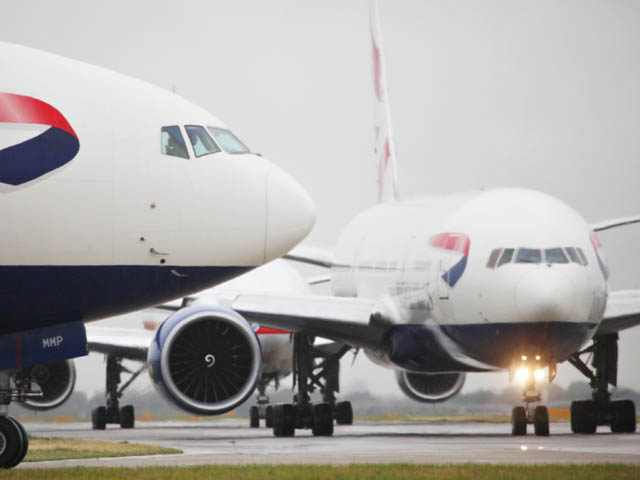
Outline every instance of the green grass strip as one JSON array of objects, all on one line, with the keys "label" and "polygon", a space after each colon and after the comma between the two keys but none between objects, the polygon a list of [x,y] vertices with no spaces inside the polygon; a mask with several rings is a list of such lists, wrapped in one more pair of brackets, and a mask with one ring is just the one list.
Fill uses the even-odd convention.
[{"label": "green grass strip", "polygon": [[561,465],[475,465],[471,464],[453,465],[413,464],[356,464],[345,466],[316,465],[238,466],[157,467],[123,468],[87,468],[15,470],[4,472],[1,477],[13,479],[45,479],[49,480],[66,479],[117,479],[156,480],[180,479],[189,480],[218,479],[249,480],[277,479],[282,480],[338,480],[389,479],[409,480],[418,479],[471,479],[475,480],[530,479],[552,479],[556,480],[569,479],[594,480],[606,479],[627,480],[640,478],[640,466],[613,464]]}]

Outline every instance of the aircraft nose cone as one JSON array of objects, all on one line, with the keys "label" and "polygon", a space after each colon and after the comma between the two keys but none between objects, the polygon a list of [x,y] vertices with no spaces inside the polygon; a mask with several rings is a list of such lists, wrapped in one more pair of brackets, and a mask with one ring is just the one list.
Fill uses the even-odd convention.
[{"label": "aircraft nose cone", "polygon": [[574,292],[569,279],[560,273],[554,271],[550,268],[544,267],[527,273],[517,285],[515,303],[522,322],[569,322],[572,311]]},{"label": "aircraft nose cone", "polygon": [[265,262],[279,257],[285,254],[306,237],[313,227],[316,217],[316,210],[314,202],[306,191],[290,176],[274,165],[269,170],[267,181],[267,215],[265,239]]}]

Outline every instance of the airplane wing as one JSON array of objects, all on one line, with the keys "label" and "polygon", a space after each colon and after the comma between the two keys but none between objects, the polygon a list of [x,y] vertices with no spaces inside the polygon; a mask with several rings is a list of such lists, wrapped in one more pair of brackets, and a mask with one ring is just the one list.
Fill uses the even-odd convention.
[{"label": "airplane wing", "polygon": [[88,347],[91,352],[96,352],[113,355],[127,359],[141,361],[146,361],[147,357],[147,352],[155,332],[147,330],[109,327],[101,327],[87,324],[86,329]]},{"label": "airplane wing", "polygon": [[636,215],[634,216],[624,217],[613,219],[611,219],[591,224],[592,229],[597,232],[617,227],[631,224],[640,222],[640,215]]},{"label": "airplane wing", "polygon": [[618,291],[610,292],[604,317],[596,333],[596,334],[601,335],[613,333],[640,325],[640,290],[624,290]]}]

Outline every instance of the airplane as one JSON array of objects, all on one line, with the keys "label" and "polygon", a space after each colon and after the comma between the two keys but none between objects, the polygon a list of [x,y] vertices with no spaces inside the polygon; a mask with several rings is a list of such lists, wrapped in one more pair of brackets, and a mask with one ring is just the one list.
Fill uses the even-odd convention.
[{"label": "airplane", "polygon": [[[311,429],[314,435],[332,436],[337,406],[328,399],[312,404],[310,395],[316,387],[326,388],[331,379],[323,374],[324,363],[337,361],[346,350],[336,350],[331,357],[322,357],[313,348],[313,338],[322,337],[363,351],[375,363],[394,370],[400,387],[411,397],[427,403],[443,401],[460,391],[467,373],[504,370],[523,384],[522,403],[511,411],[511,434],[524,435],[531,424],[536,435],[549,436],[549,415],[536,384],[546,376],[552,382],[559,363],[568,361],[590,380],[592,399],[571,402],[571,431],[592,435],[600,425],[608,425],[614,433],[636,431],[635,405],[631,400],[610,401],[609,385],[617,385],[617,333],[640,324],[640,290],[608,291],[608,263],[596,232],[640,222],[640,215],[590,223],[571,207],[546,193],[516,187],[398,199],[397,171],[377,2],[371,1],[371,31],[376,112],[375,153],[378,170],[378,203],[357,215],[340,233],[333,253],[310,247],[295,247],[285,258],[327,268],[332,295],[289,295],[259,294],[239,291],[218,293],[218,302],[248,321],[294,333],[294,380],[297,390],[291,403],[273,405],[273,431],[275,436],[293,436],[296,429]],[[163,364],[156,353],[150,357],[168,385],[171,381],[166,352]],[[160,333],[155,337],[159,350],[172,344]],[[592,353],[591,366],[581,357]],[[199,361],[206,361],[204,350]]]},{"label": "airplane", "polygon": [[[315,221],[315,206],[306,191],[278,166],[248,148],[221,120],[177,95],[147,83],[102,68],[19,45],[0,43],[0,63],[3,73],[0,82],[0,204],[4,217],[0,251],[0,438],[0,467],[9,468],[21,462],[28,450],[28,437],[21,423],[7,415],[12,400],[46,403],[52,392],[47,387],[51,375],[73,375],[70,359],[88,354],[84,323],[170,301],[223,282],[282,255],[307,235]],[[258,370],[260,362],[254,361],[251,368]]]}]

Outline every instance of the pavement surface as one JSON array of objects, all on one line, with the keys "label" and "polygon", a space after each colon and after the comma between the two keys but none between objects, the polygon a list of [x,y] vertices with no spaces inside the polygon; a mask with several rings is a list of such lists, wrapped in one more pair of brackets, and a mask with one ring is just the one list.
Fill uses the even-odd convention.
[{"label": "pavement surface", "polygon": [[357,422],[351,426],[336,426],[333,437],[314,437],[309,430],[297,430],[294,437],[277,439],[269,428],[252,429],[247,426],[248,420],[225,419],[213,421],[191,422],[138,422],[134,430],[123,430],[116,426],[110,426],[104,431],[92,431],[89,423],[48,424],[26,423],[25,427],[31,435],[146,443],[182,449],[184,454],[23,463],[19,468],[56,468],[78,466],[113,467],[118,466],[167,466],[217,464],[331,464],[408,462],[413,463],[516,463],[521,464],[610,462],[640,464],[640,434],[611,434],[608,428],[601,427],[602,432],[592,435],[573,435],[567,423],[552,423],[550,437],[537,437],[532,434],[522,437],[510,436],[510,424],[442,422]]}]

